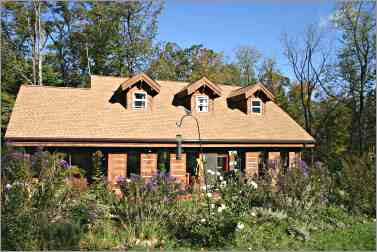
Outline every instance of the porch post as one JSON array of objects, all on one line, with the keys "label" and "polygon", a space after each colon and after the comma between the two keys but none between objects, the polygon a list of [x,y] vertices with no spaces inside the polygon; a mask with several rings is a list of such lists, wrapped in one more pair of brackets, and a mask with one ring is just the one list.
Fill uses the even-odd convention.
[{"label": "porch post", "polygon": [[268,171],[271,176],[272,180],[272,184],[275,185],[277,184],[277,180],[280,169],[280,152],[269,152],[268,155]]},{"label": "porch post", "polygon": [[108,176],[107,178],[109,187],[112,188],[116,187],[117,177],[121,176],[126,177],[127,173],[127,153],[108,153]]},{"label": "porch post", "polygon": [[298,168],[299,166],[299,162],[301,159],[301,155],[302,153],[298,151],[294,152],[289,152],[289,168]]},{"label": "porch post", "polygon": [[140,156],[140,176],[147,180],[157,174],[157,153],[141,153]]},{"label": "porch post", "polygon": [[288,153],[289,165],[289,169],[297,167],[296,166],[296,152],[290,152]]},{"label": "porch post", "polygon": [[245,176],[247,177],[251,177],[258,176],[259,157],[260,153],[260,152],[246,152],[245,155],[245,170],[244,168]]},{"label": "porch post", "polygon": [[186,168],[186,153],[181,153],[181,157],[178,161],[176,158],[176,154],[174,153],[170,153],[170,176],[177,178],[183,185],[189,184],[188,183]]}]

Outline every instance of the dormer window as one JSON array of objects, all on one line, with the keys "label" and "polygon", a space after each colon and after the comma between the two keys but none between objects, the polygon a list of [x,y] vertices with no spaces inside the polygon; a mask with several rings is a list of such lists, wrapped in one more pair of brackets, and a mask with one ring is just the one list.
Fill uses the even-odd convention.
[{"label": "dormer window", "polygon": [[145,109],[147,106],[147,94],[145,92],[141,91],[137,91],[133,93],[133,108],[136,109]]},{"label": "dormer window", "polygon": [[259,99],[252,99],[251,102],[251,106],[250,110],[252,114],[262,114],[262,101]]},{"label": "dormer window", "polygon": [[208,112],[208,102],[209,104],[208,96],[196,96],[196,111],[199,112]]}]

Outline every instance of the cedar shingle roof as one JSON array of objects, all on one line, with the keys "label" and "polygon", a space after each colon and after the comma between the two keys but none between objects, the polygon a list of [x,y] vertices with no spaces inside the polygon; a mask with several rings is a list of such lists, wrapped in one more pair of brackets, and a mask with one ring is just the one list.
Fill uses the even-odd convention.
[{"label": "cedar shingle roof", "polygon": [[[6,133],[6,138],[10,140],[17,138],[36,138],[103,139],[108,138],[122,140],[133,139],[148,140],[169,139],[174,140],[177,134],[182,134],[184,139],[197,139],[197,133],[194,120],[186,119],[180,129],[176,128],[176,123],[185,113],[183,107],[176,107],[172,105],[173,96],[182,90],[188,83],[171,81],[156,81],[160,87],[160,93],[154,97],[154,106],[153,111],[145,112],[126,109],[119,103],[112,104],[108,101],[115,91],[128,78],[97,76],[92,76],[91,88],[70,88],[24,85],[20,88]],[[233,110],[227,107],[227,97],[240,87],[234,86],[219,85],[222,90],[223,95],[214,101],[214,112],[196,114],[200,124],[202,139],[228,141],[232,140],[269,142],[280,141],[315,142],[313,138],[286,113],[272,101],[267,101],[265,105],[265,112],[264,116],[254,115],[248,115],[236,109]]]}]

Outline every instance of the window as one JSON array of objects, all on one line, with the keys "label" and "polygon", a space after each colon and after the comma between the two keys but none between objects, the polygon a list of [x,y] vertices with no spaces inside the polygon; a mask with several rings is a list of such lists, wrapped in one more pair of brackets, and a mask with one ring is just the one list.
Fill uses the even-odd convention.
[{"label": "window", "polygon": [[145,92],[135,92],[133,95],[133,108],[138,109],[142,109],[147,107],[147,96]]},{"label": "window", "polygon": [[197,96],[196,99],[196,111],[199,112],[208,112],[208,97],[206,96]]},{"label": "window", "polygon": [[252,100],[251,101],[251,113],[256,114],[262,114],[262,101],[259,99],[254,99]]}]

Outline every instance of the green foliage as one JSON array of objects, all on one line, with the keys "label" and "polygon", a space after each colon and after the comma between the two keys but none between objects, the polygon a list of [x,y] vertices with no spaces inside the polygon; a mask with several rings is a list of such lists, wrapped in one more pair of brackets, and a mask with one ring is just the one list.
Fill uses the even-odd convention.
[{"label": "green foliage", "polygon": [[79,239],[78,235],[81,231],[75,222],[66,221],[69,216],[67,205],[72,193],[66,190],[64,181],[63,170],[67,168],[64,162],[61,162],[63,154],[50,154],[47,152],[39,152],[32,156],[26,156],[23,152],[11,151],[2,161],[3,166],[17,170],[17,173],[3,173],[2,184],[2,245],[4,249],[10,250],[23,249],[36,250],[54,248],[63,248],[61,249],[74,248],[77,244]]},{"label": "green foliage", "polygon": [[294,168],[289,170],[284,173],[280,172],[278,180],[278,190],[276,194],[275,203],[276,206],[290,212],[295,212],[299,215],[302,211],[323,206],[327,203],[329,197],[331,182],[331,178],[326,166],[318,165],[309,168],[303,161],[301,164],[301,168]]},{"label": "green foliage", "polygon": [[102,179],[103,181],[103,173],[101,169],[102,169],[102,160],[103,155],[101,151],[96,151],[96,152],[92,154],[92,163],[93,169],[92,178],[91,178],[94,183],[99,183]]},{"label": "green foliage", "polygon": [[[181,191],[180,186],[173,178],[171,178],[164,174],[159,174],[146,183],[143,178],[135,176],[130,180],[125,180],[120,182],[120,187],[123,197],[119,199],[117,206],[115,210],[121,221],[126,225],[132,222],[139,222],[153,220],[164,219],[170,216],[170,212],[169,209],[173,208],[176,203],[177,198]],[[135,204],[136,201],[139,204]]]},{"label": "green foliage", "polygon": [[266,206],[271,199],[271,195],[272,193],[270,185],[265,183],[261,180],[246,179],[238,173],[235,178],[230,178],[225,181],[220,181],[218,185],[218,189],[222,196],[221,201],[231,209],[235,213],[239,215],[243,212],[247,211],[253,207],[260,206],[258,207]]},{"label": "green foliage", "polygon": [[[370,224],[371,218],[353,211],[353,215],[336,205],[312,204],[317,200],[304,197],[287,186],[281,193],[261,180],[246,179],[239,175],[225,179],[220,175],[215,176],[218,182],[211,186],[210,209],[201,195],[193,194],[190,200],[179,200],[178,197],[184,192],[177,182],[164,174],[160,174],[147,182],[137,176],[130,179],[119,177],[118,181],[123,197],[116,196],[102,180],[83,191],[65,185],[65,181],[70,176],[68,163],[61,159],[65,155],[40,152],[30,156],[14,150],[4,156],[3,167],[15,169],[16,173],[5,170],[2,181],[2,248],[10,250],[30,250],[53,249],[76,250],[80,249],[99,250],[154,249],[152,248],[175,249],[185,248],[196,249],[233,248],[258,250],[285,249],[374,249],[375,228]],[[298,180],[296,186],[302,186],[304,181],[311,185],[318,177],[323,184],[321,169],[316,168],[307,174],[286,173],[285,181]],[[294,197],[298,201],[309,201],[312,207],[301,207],[307,203],[293,204],[277,204],[274,200],[279,199],[280,193]],[[315,199],[324,187],[312,186]],[[38,170],[33,178],[32,168]]]},{"label": "green foliage", "polygon": [[375,200],[376,194],[375,179],[376,181],[375,159],[365,153],[362,157],[356,156],[349,156],[342,161],[343,166],[341,170],[337,175],[337,181],[339,185],[337,189],[337,198],[340,204],[344,204],[347,208],[353,211],[359,212],[373,216],[375,216],[376,207],[375,209],[376,202]]}]

